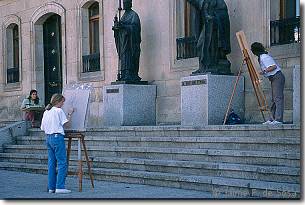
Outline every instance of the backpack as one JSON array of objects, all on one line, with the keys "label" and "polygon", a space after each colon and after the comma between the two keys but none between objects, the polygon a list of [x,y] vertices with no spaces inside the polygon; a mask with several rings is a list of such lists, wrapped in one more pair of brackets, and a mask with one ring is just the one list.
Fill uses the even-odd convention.
[{"label": "backpack", "polygon": [[225,124],[228,125],[242,124],[242,122],[239,116],[232,110],[227,119]]}]

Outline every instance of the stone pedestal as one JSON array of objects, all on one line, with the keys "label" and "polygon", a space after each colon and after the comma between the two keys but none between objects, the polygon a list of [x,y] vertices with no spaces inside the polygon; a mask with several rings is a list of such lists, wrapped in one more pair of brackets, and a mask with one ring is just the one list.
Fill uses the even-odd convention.
[{"label": "stone pedestal", "polygon": [[300,124],[300,120],[301,114],[300,110],[301,106],[301,94],[300,87],[301,83],[300,79],[301,75],[300,70],[300,66],[298,65],[299,66],[295,66],[293,72],[293,124]]},{"label": "stone pedestal", "polygon": [[[237,77],[236,76],[218,75],[214,75],[209,74],[205,75],[201,75],[185,77],[181,79],[181,124],[187,126],[222,125],[224,119],[229,101],[233,91],[234,85],[236,81]],[[231,106],[236,114],[239,115],[242,120],[244,119],[244,79],[245,78],[241,77],[238,84]]]},{"label": "stone pedestal", "polygon": [[122,84],[120,85],[111,85],[103,87],[103,126],[132,126],[155,125],[156,123],[156,85],[138,85]]}]

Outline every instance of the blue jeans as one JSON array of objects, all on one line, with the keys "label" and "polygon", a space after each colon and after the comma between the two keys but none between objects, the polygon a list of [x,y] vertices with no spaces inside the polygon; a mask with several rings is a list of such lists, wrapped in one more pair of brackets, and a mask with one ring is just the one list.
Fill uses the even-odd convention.
[{"label": "blue jeans", "polygon": [[[64,135],[60,134],[50,134],[52,135],[47,135],[46,143],[48,150],[48,189],[51,190],[60,189],[64,189],[65,187],[65,180],[67,173],[67,164],[66,149],[64,139]],[[58,172],[56,176],[56,173],[56,166],[58,166]]]}]

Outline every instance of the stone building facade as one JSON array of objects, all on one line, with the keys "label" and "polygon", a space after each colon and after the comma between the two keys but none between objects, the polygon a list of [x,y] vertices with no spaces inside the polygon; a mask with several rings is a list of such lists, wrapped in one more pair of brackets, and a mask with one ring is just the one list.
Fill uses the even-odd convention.
[{"label": "stone building facade", "polygon": [[[113,20],[118,8],[118,1],[110,0],[0,0],[0,23],[1,27],[0,40],[0,120],[19,120],[23,117],[19,108],[23,99],[28,95],[31,89],[37,89],[40,97],[44,101],[49,97],[50,93],[61,90],[70,84],[81,83],[89,84],[93,88],[90,98],[88,120],[88,127],[101,127],[103,120],[102,108],[103,104],[102,88],[116,80],[118,59],[112,30]],[[140,16],[142,28],[142,38],[139,76],[150,84],[157,85],[156,124],[180,124],[181,120],[180,85],[180,79],[191,74],[198,66],[198,61],[196,57],[177,59],[177,38],[186,36],[186,23],[187,7],[184,0],[133,0],[133,8]],[[242,61],[242,55],[235,34],[242,29],[246,34],[249,44],[255,41],[261,42],[265,45],[282,68],[286,77],[285,94],[285,105],[284,122],[292,122],[293,116],[293,69],[300,66],[300,45],[297,33],[297,27],[293,28],[293,40],[280,46],[276,39],[280,38],[277,31],[271,30],[270,21],[286,18],[293,18],[299,15],[299,2],[290,0],[226,0],[231,23],[231,42],[232,52],[228,57],[232,64],[231,71],[236,74]],[[250,123],[256,123],[262,121],[249,76],[245,70],[245,122]],[[270,97],[270,86],[268,81],[264,80],[262,85],[266,95]],[[93,65],[88,67],[88,62]]]}]

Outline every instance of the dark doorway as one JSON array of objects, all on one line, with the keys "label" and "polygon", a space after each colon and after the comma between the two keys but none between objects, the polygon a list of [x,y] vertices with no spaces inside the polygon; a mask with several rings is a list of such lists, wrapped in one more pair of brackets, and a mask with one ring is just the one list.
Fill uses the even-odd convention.
[{"label": "dark doorway", "polygon": [[47,105],[50,101],[51,98],[54,93],[62,93],[62,57],[61,50],[62,52],[61,31],[61,18],[58,14],[54,14],[47,19],[43,25],[43,33],[44,55],[44,68],[45,90],[45,104]]}]

